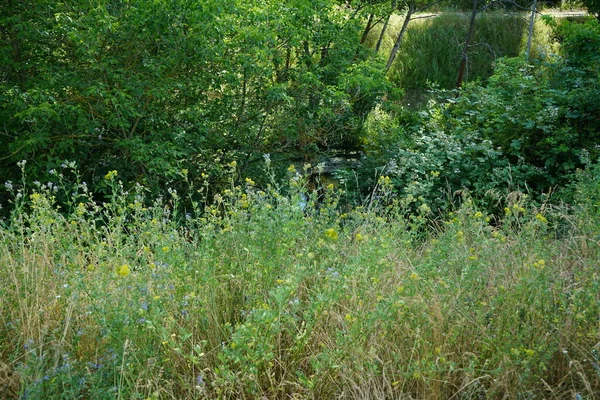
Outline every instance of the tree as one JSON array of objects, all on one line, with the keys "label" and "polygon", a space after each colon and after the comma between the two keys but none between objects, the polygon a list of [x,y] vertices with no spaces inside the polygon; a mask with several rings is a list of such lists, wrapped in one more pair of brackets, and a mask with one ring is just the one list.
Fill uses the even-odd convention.
[{"label": "tree", "polygon": [[414,15],[427,9],[441,2],[440,0],[431,1],[411,0],[405,0],[398,3],[398,8],[403,10],[405,13],[403,24],[401,29],[396,39],[386,64],[386,71],[389,71],[396,57],[399,50],[410,21],[416,19]]},{"label": "tree", "polygon": [[18,176],[17,161],[31,158],[29,177],[38,179],[67,160],[77,161],[86,182],[100,181],[109,170],[118,169],[123,180],[145,182],[157,193],[185,167],[192,177],[205,172],[217,178],[224,170],[225,160],[237,160],[244,169],[268,152],[301,156],[322,149],[355,146],[365,116],[387,89],[382,65],[359,42],[363,21],[336,0],[293,0],[283,3],[271,0],[255,2],[234,1],[144,0],[119,1],[111,0],[57,2],[49,0],[22,2],[11,0],[14,4],[1,4],[0,52],[2,71],[0,86],[0,119],[5,122],[0,140],[0,158],[6,161],[0,172],[7,180]]},{"label": "tree", "polygon": [[475,22],[478,11],[478,0],[473,0],[473,3],[469,26],[462,52],[461,53],[461,59],[456,86],[458,88],[460,88],[462,84],[467,62],[468,58],[468,50],[470,43],[472,37],[474,32]]},{"label": "tree", "polygon": [[377,42],[375,50],[378,53],[380,49],[384,37],[385,37],[391,16],[396,9],[397,5],[397,0],[391,0],[391,6],[390,10],[385,17],[384,23]]}]

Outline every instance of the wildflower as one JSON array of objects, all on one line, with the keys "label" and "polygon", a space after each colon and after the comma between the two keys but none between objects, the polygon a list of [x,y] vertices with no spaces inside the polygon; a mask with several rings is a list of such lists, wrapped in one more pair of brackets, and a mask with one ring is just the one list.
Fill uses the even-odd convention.
[{"label": "wildflower", "polygon": [[409,277],[411,280],[416,281],[420,279],[420,277],[416,272],[412,272]]},{"label": "wildflower", "polygon": [[356,241],[359,242],[363,241],[364,239],[363,235],[362,235],[359,233],[358,232],[355,236]]},{"label": "wildflower", "polygon": [[291,173],[295,173],[296,171],[295,167],[293,164],[289,166],[287,170],[287,171]]},{"label": "wildflower", "polygon": [[545,260],[543,259],[537,260],[539,261],[534,262],[533,267],[536,269],[541,270],[545,268]]},{"label": "wildflower", "polygon": [[264,155],[263,153],[263,158],[265,162],[266,165],[269,166],[270,166],[271,162],[270,154],[269,153],[265,153]]},{"label": "wildflower", "polygon": [[80,202],[77,207],[76,212],[76,214],[80,216],[84,214],[85,212],[85,204]]},{"label": "wildflower", "polygon": [[105,176],[105,180],[110,181],[114,180],[115,177],[117,177],[118,173],[116,170],[111,170],[113,171],[109,171]]},{"label": "wildflower", "polygon": [[196,383],[195,387],[197,390],[201,390],[203,389],[205,384],[204,383],[203,376],[204,375],[200,374],[196,377]]},{"label": "wildflower", "polygon": [[170,250],[169,246],[163,246],[162,249],[163,252],[168,252]]},{"label": "wildflower", "polygon": [[478,211],[478,213],[477,211],[474,215],[475,218],[481,218],[483,217],[483,213]]},{"label": "wildflower", "polygon": [[429,206],[425,203],[423,203],[418,209],[421,214],[427,214],[431,212],[431,210]]},{"label": "wildflower", "polygon": [[527,211],[521,206],[517,204],[514,204],[512,207],[515,212],[525,213],[523,212]]},{"label": "wildflower", "polygon": [[523,350],[524,354],[528,357],[532,357],[535,353],[535,351],[531,349],[524,348]]},{"label": "wildflower", "polygon": [[542,214],[538,213],[535,215],[535,219],[541,222],[541,223],[545,223],[549,222],[547,220]]},{"label": "wildflower", "polygon": [[334,241],[338,239],[338,234],[336,230],[332,228],[330,228],[325,231],[325,236],[326,236],[332,240],[334,240]]},{"label": "wildflower", "polygon": [[382,186],[391,186],[392,184],[391,178],[388,176],[380,176],[378,180],[378,184]]},{"label": "wildflower", "polygon": [[116,269],[116,272],[119,276],[124,277],[125,277],[130,274],[130,269],[129,265],[125,264]]},{"label": "wildflower", "polygon": [[10,191],[11,190],[13,189],[13,185],[11,181],[6,181],[5,184],[6,189]]},{"label": "wildflower", "polygon": [[439,177],[440,173],[439,171],[431,171],[430,173],[432,177],[436,178]]},{"label": "wildflower", "polygon": [[335,279],[339,278],[340,273],[332,268],[328,268],[326,272],[333,278]]}]

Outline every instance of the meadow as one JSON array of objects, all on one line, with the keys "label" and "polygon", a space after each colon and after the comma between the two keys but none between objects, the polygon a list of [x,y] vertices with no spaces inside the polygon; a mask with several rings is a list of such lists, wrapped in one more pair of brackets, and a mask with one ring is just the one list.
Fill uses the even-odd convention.
[{"label": "meadow", "polygon": [[[108,202],[94,202],[86,184],[77,180],[73,164],[53,173],[56,181],[28,186],[10,183],[14,211],[0,224],[0,398],[43,399],[163,399],[246,398],[297,399],[358,398],[362,399],[595,398],[600,394],[600,276],[598,268],[600,257],[600,172],[595,166],[579,174],[573,206],[534,202],[524,193],[507,193],[501,215],[488,215],[464,192],[451,213],[439,217],[425,207],[411,213],[391,189],[390,179],[383,176],[362,206],[350,208],[341,203],[343,189],[329,184],[319,193],[307,192],[304,172],[290,167],[287,185],[260,188],[249,178],[217,195],[214,203],[203,205],[170,189],[168,197],[149,200],[142,185],[128,192],[123,189],[116,170],[104,176]],[[72,199],[57,206],[61,196]],[[188,192],[206,191],[206,185]]]},{"label": "meadow", "polygon": [[[431,86],[450,89],[455,87],[463,44],[467,32],[470,15],[464,12],[446,12],[418,15],[410,24],[400,50],[401,56],[392,64],[388,78],[409,95],[405,102],[418,101],[425,94],[423,89]],[[469,50],[468,67],[465,78],[469,82],[484,81],[492,75],[494,63],[501,57],[516,57],[525,50],[528,32],[529,14],[523,13],[490,12],[479,14],[476,19],[475,37]],[[532,60],[544,60],[557,49],[549,26],[543,22],[541,18],[537,18],[534,27],[531,56]],[[381,45],[381,54],[388,55],[404,21],[403,16],[393,15]],[[375,28],[367,40],[367,44],[374,48],[380,34],[381,28]]]}]

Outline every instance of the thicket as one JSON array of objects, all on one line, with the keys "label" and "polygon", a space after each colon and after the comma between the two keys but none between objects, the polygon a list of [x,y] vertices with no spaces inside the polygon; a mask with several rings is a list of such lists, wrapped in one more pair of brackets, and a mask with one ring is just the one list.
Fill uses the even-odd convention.
[{"label": "thicket", "polygon": [[241,173],[249,174],[268,152],[275,161],[279,155],[301,159],[326,148],[355,148],[362,122],[373,106],[391,90],[381,65],[358,41],[363,14],[354,9],[345,9],[332,0],[254,3],[241,1],[70,1],[4,1],[0,6],[0,119],[3,123],[0,139],[0,173],[6,180],[19,180],[19,160],[29,160],[29,178],[42,180],[68,160],[79,164],[82,179],[95,188],[109,170],[118,170],[123,181],[144,183],[155,195],[168,183],[177,180],[179,169],[188,168],[192,179],[200,181],[203,174],[210,176],[211,186],[220,187],[228,162],[236,161]]},{"label": "thicket", "polygon": [[[490,78],[467,86],[458,94],[442,91],[417,111],[398,101],[399,89],[414,93],[430,82],[448,90],[454,82],[466,19],[454,13],[411,23],[400,56],[386,79],[384,66],[386,45],[377,54],[370,49],[378,28],[365,29],[368,19],[388,11],[386,2],[353,2],[342,7],[335,1],[292,2],[287,5],[207,2],[79,2],[59,3],[48,1],[2,3],[0,117],[3,123],[0,139],[0,172],[4,182],[20,181],[19,161],[28,160],[28,180],[47,181],[50,173],[73,161],[80,167],[80,179],[89,184],[99,200],[104,196],[103,175],[115,169],[127,187],[140,182],[156,197],[168,184],[183,192],[189,185],[178,172],[186,168],[191,183],[209,182],[210,198],[225,186],[230,163],[236,162],[239,181],[249,176],[261,184],[266,182],[260,166],[266,153],[281,180],[289,163],[320,162],[322,154],[349,153],[363,158],[350,170],[333,171],[348,186],[349,203],[359,203],[376,185],[378,172],[391,176],[401,197],[410,194],[436,209],[448,208],[448,197],[458,190],[472,190],[480,197],[489,197],[492,189],[547,191],[570,180],[573,172],[595,158],[598,127],[598,23],[545,23],[536,29],[562,44],[556,55],[550,40],[538,40],[531,66],[518,58],[527,34],[523,16],[483,13],[478,18],[475,41],[469,51],[469,79]],[[398,20],[392,17],[388,34],[393,38]],[[7,206],[7,190],[1,189],[0,197]],[[364,45],[358,40],[369,32]]]},{"label": "thicket", "polygon": [[501,205],[506,189],[537,193],[559,191],[557,198],[569,202],[572,194],[567,187],[575,171],[598,157],[600,106],[597,100],[600,88],[599,70],[600,32],[599,24],[593,19],[583,24],[550,21],[557,39],[562,43],[558,54],[529,63],[520,57],[498,59],[493,74],[486,83],[470,83],[459,91],[438,90],[425,109],[416,113],[395,113],[381,107],[370,114],[367,126],[365,167],[359,181],[371,186],[378,173],[389,175],[401,197],[410,196],[416,207],[422,204],[439,209],[447,209],[455,192],[467,190],[492,209]]}]

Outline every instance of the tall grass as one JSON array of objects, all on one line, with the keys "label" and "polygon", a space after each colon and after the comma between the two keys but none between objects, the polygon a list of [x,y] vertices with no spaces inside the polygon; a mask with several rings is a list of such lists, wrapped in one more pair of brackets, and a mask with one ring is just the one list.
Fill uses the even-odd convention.
[{"label": "tall grass", "polygon": [[[434,17],[412,21],[397,58],[389,73],[390,79],[409,92],[426,89],[431,82],[443,88],[453,88],[456,82],[462,49],[469,23],[469,15],[465,13],[444,13]],[[515,57],[522,53],[527,39],[528,18],[526,14],[508,14],[496,12],[479,13],[476,20],[475,37],[470,48],[466,77],[466,81],[485,79],[491,75],[494,61],[501,56]],[[539,19],[535,26],[534,42],[532,48],[532,58],[545,57],[551,50],[551,41],[549,29]],[[389,28],[382,44],[381,54],[387,57],[404,19],[395,15],[391,19]],[[374,45],[379,35],[379,29],[369,37],[369,44]]]},{"label": "tall grass", "polygon": [[[398,198],[395,202],[386,178],[381,179],[377,194],[363,207],[340,212],[338,189],[328,186],[317,203],[314,195],[304,207],[303,180],[298,174],[290,180],[291,194],[283,196],[275,188],[257,189],[251,180],[218,196],[203,212],[177,215],[178,194],[148,203],[141,187],[129,194],[120,187],[117,174],[108,174],[105,181],[113,196],[108,204],[93,203],[83,183],[67,189],[74,200],[69,210],[58,210],[55,185],[49,184],[14,191],[15,211],[0,229],[0,398],[191,398],[339,398],[408,399],[573,397],[592,398],[600,394],[599,343],[600,284],[597,200],[600,192],[596,173],[586,177],[587,186],[581,186],[580,205],[570,212],[533,207],[524,196],[512,196],[501,219],[492,220],[466,199],[462,207],[441,222],[423,214],[407,218]],[[553,227],[560,223],[568,233],[558,238]]]}]

